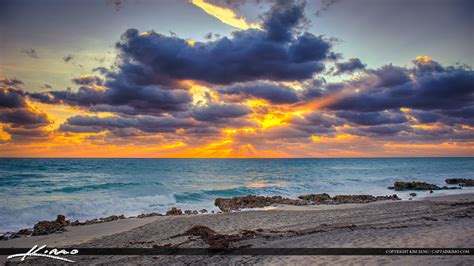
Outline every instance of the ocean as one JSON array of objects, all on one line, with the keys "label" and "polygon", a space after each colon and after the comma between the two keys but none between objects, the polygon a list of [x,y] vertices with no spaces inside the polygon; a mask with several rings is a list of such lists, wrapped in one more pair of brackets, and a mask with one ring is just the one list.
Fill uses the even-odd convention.
[{"label": "ocean", "polygon": [[[366,159],[357,159],[0,159],[0,232],[32,227],[38,220],[52,220],[59,214],[63,214],[70,220],[83,220],[122,214],[129,216],[152,212],[164,212],[174,206],[184,209],[200,209],[217,210],[213,203],[215,198],[240,196],[252,194],[261,195],[280,195],[290,197],[311,193],[348,194],[360,194],[387,195],[396,193],[386,188],[396,181],[424,181],[444,186],[445,178],[474,178],[474,158],[386,158]],[[467,192],[474,192],[473,187],[459,190],[435,191],[434,195],[440,195]],[[409,192],[396,192],[401,197],[407,200]],[[429,195],[429,192],[417,192],[419,198]]]}]

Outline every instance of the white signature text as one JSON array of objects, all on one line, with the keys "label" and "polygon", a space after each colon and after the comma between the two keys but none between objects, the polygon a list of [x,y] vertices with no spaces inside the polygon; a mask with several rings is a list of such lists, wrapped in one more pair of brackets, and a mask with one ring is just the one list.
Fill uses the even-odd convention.
[{"label": "white signature text", "polygon": [[49,250],[45,249],[47,245],[43,245],[39,247],[37,246],[39,245],[35,245],[26,253],[15,254],[11,255],[8,256],[7,259],[13,259],[11,258],[21,257],[21,261],[23,261],[28,257],[44,257],[63,261],[70,262],[74,262],[73,260],[67,259],[63,257],[58,256],[60,255],[74,255],[78,254],[79,251],[77,249],[73,249],[69,251],[62,249],[59,250],[54,248],[54,249]]}]

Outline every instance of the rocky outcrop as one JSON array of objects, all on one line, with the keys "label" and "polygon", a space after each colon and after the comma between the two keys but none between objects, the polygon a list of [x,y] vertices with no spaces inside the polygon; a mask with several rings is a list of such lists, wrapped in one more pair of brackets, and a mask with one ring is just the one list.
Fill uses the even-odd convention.
[{"label": "rocky outcrop", "polygon": [[400,200],[397,195],[383,196],[361,195],[339,195],[332,197],[325,193],[320,194],[312,194],[299,196],[298,199],[294,199],[284,198],[280,196],[269,197],[249,195],[244,197],[224,198],[219,198],[215,200],[215,205],[224,212],[239,210],[245,208],[261,208],[275,204],[294,205],[299,206],[317,204],[336,204],[359,203],[365,203],[383,200]]},{"label": "rocky outcrop", "polygon": [[112,215],[107,217],[101,218],[100,217],[99,222],[106,222],[115,221],[121,219],[125,219],[127,218],[123,215],[118,216],[114,215]]},{"label": "rocky outcrop", "polygon": [[338,195],[332,198],[331,199],[332,203],[329,204],[335,204],[356,203],[366,203],[384,200],[400,200],[400,198],[395,194],[387,196],[360,195]]},{"label": "rocky outcrop", "polygon": [[366,203],[383,200],[401,200],[396,194],[388,196],[383,196],[361,195],[339,195],[332,197],[325,193],[322,194],[312,194],[300,196],[298,198],[308,202],[310,204],[337,204],[360,203]]},{"label": "rocky outcrop", "polygon": [[52,221],[41,221],[34,225],[33,231],[32,235],[36,236],[37,235],[44,235],[65,231],[64,227],[70,224],[69,220],[66,220],[64,215],[58,215],[56,220]]},{"label": "rocky outcrop", "polygon": [[244,208],[261,208],[269,206],[275,204],[298,205],[298,206],[305,205],[304,201],[286,198],[279,196],[268,197],[262,196],[248,195],[248,196],[229,198],[217,198],[215,201],[215,206],[220,207],[218,208],[224,212],[227,212],[237,210]]},{"label": "rocky outcrop", "polygon": [[173,207],[165,213],[167,214],[165,215],[181,215],[183,214],[182,210],[175,207]]},{"label": "rocky outcrop", "polygon": [[444,181],[448,184],[458,184],[460,186],[469,187],[474,186],[474,179],[470,179],[456,178],[449,178],[451,179],[447,179]]},{"label": "rocky outcrop", "polygon": [[220,234],[208,227],[200,225],[195,225],[184,233],[175,236],[171,238],[174,238],[184,236],[192,236],[201,238],[204,242],[208,244],[210,249],[220,249],[231,248],[234,243],[245,240],[253,238],[259,234],[254,231],[249,230],[245,230],[240,234]]},{"label": "rocky outcrop", "polygon": [[397,191],[410,190],[431,190],[429,191],[436,190],[457,189],[459,189],[459,187],[450,187],[446,186],[440,187],[436,185],[424,182],[418,182],[412,181],[414,182],[395,182],[393,187],[388,187],[389,189],[393,189]]},{"label": "rocky outcrop", "polygon": [[139,218],[143,218],[157,216],[162,216],[162,214],[154,212],[151,213],[141,214],[136,217]]},{"label": "rocky outcrop", "polygon": [[330,195],[326,193],[321,193],[323,194],[312,194],[299,196],[298,198],[305,201],[316,203],[322,203],[326,202],[331,199]]},{"label": "rocky outcrop", "polygon": [[393,188],[393,189],[397,191],[410,190],[437,190],[441,189],[439,186],[432,184],[424,182],[395,182]]}]

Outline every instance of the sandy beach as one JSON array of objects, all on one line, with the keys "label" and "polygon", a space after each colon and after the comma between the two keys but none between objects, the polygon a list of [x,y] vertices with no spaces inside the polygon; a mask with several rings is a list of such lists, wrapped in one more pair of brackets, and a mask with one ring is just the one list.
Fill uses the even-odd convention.
[{"label": "sandy beach", "polygon": [[[115,247],[146,248],[161,246],[182,248],[189,247],[215,247],[223,243],[228,247],[277,248],[312,247],[401,248],[472,248],[474,244],[474,194],[460,194],[449,196],[429,197],[422,200],[378,202],[363,204],[353,204],[302,206],[275,205],[265,210],[197,215],[161,216],[127,219],[91,225],[68,227],[65,233],[42,236],[24,237],[0,242],[0,248],[19,247],[29,248],[37,244],[62,247],[82,247],[111,248]],[[320,265],[345,264],[381,264],[400,265],[404,264],[433,265],[473,265],[474,259],[470,256],[70,256],[79,264],[182,264],[197,263],[201,264],[242,263],[273,264],[316,264]],[[209,230],[223,241],[217,242],[198,234],[186,234],[193,227]],[[49,259],[36,259],[30,258],[22,263],[55,263]],[[242,237],[231,238],[234,234]],[[7,262],[15,263],[17,259]]]}]

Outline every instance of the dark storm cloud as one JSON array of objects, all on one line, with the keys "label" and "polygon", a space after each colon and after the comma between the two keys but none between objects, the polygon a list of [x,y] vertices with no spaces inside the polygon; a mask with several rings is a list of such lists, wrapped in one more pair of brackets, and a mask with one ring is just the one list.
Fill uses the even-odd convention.
[{"label": "dark storm cloud", "polygon": [[93,116],[75,116],[68,119],[66,123],[61,125],[59,131],[76,132],[99,132],[120,129],[136,129],[148,133],[165,133],[174,132],[179,129],[184,129],[192,127],[196,125],[195,121],[188,119],[180,119],[169,117],[142,116],[126,117],[115,116],[113,117],[106,117],[102,118]]},{"label": "dark storm cloud", "polygon": [[289,6],[274,5],[269,12],[264,15],[265,19],[263,23],[263,27],[266,31],[269,39],[274,41],[281,42],[287,42],[291,40],[295,34],[295,32],[305,19],[304,12],[305,7],[305,3],[304,3],[297,5],[298,4],[293,4]]},{"label": "dark storm cloud", "polygon": [[359,112],[345,111],[341,111],[336,113],[337,116],[346,120],[353,123],[361,125],[370,125],[393,124],[398,124],[403,123],[408,121],[406,117],[402,113],[398,112],[390,112],[386,111],[376,112]]},{"label": "dark storm cloud", "polygon": [[86,75],[76,78],[72,79],[71,81],[77,85],[101,85],[103,84],[103,80],[100,77],[92,75]]},{"label": "dark storm cloud", "polygon": [[368,137],[392,137],[399,134],[403,132],[408,133],[406,132],[411,132],[414,130],[410,126],[403,124],[391,124],[389,125],[379,125],[371,126],[355,127],[349,128],[344,130],[345,133],[349,133],[354,135]]},{"label": "dark storm cloud", "polygon": [[46,114],[34,111],[35,110],[30,109],[25,100],[25,93],[20,90],[13,89],[7,88],[2,88],[0,91],[0,122],[7,124],[11,127],[16,128],[20,127],[27,128],[35,128],[47,125],[50,123]]},{"label": "dark storm cloud", "polygon": [[439,112],[429,111],[416,110],[412,110],[411,112],[410,110],[410,115],[411,115],[417,119],[420,123],[433,123],[439,121],[442,117],[442,116]]},{"label": "dark storm cloud", "polygon": [[26,105],[25,101],[24,100],[23,92],[21,90],[11,89],[0,89],[0,108],[14,108],[25,107]]},{"label": "dark storm cloud", "polygon": [[[329,109],[367,112],[370,111],[380,111],[402,107],[425,110],[432,110],[439,109],[454,110],[474,104],[474,72],[470,69],[461,67],[453,68],[446,68],[442,71],[435,70],[427,71],[423,66],[417,66],[413,69],[400,68],[389,65],[376,70],[370,70],[366,72],[370,75],[366,79],[377,79],[366,87],[360,87],[360,92],[352,95],[340,101],[329,106]],[[360,84],[364,83],[364,78],[360,81],[356,81]],[[409,76],[412,75],[413,79]]]},{"label": "dark storm cloud", "polygon": [[265,16],[264,31],[252,29],[233,32],[231,38],[226,37],[213,41],[204,43],[196,42],[193,46],[188,44],[186,40],[175,37],[169,37],[153,32],[146,34],[139,34],[138,30],[130,29],[123,34],[121,40],[116,46],[121,56],[122,61],[116,76],[122,76],[126,79],[135,83],[150,84],[169,84],[177,80],[189,79],[203,81],[216,84],[229,84],[235,82],[253,81],[262,79],[280,81],[290,81],[307,79],[320,72],[324,69],[324,62],[330,55],[331,44],[320,36],[315,36],[309,33],[297,35],[296,31],[304,20],[303,5],[293,5],[287,8],[274,8]]},{"label": "dark storm cloud", "polygon": [[40,58],[39,57],[35,49],[22,49],[21,52],[32,58],[36,59]]},{"label": "dark storm cloud", "polygon": [[238,104],[210,104],[210,105],[199,107],[194,108],[192,111],[192,117],[199,121],[213,122],[228,121],[225,119],[232,118],[236,118],[244,116],[250,113],[251,111],[247,106]]},{"label": "dark storm cloud", "polygon": [[295,117],[289,120],[289,124],[294,128],[307,133],[309,137],[311,134],[335,132],[335,127],[340,126],[344,124],[343,120],[329,114],[324,113],[317,111],[308,114],[303,117]]},{"label": "dark storm cloud", "polygon": [[5,109],[0,108],[0,122],[10,124],[11,127],[36,128],[48,125],[50,122],[47,117],[45,113],[37,113],[27,108]]},{"label": "dark storm cloud", "polygon": [[469,118],[474,119],[474,102],[473,105],[459,109],[455,110],[447,110],[442,113],[448,116],[464,118]]},{"label": "dark storm cloud", "polygon": [[357,70],[364,69],[366,65],[361,62],[360,59],[356,58],[351,58],[346,62],[336,63],[335,66],[336,70],[334,74],[335,75],[339,75],[345,73],[352,73]]},{"label": "dark storm cloud", "polygon": [[231,87],[224,88],[219,90],[219,93],[229,95],[240,95],[244,97],[252,97],[264,99],[274,104],[279,104],[294,103],[298,101],[298,96],[295,90],[289,87],[281,85],[276,85],[268,83],[258,82],[260,83],[247,84],[239,85]]},{"label": "dark storm cloud", "polygon": [[156,86],[132,86],[128,87],[124,84],[112,82],[107,84],[109,89],[99,90],[86,86],[81,86],[77,92],[71,90],[61,91],[52,91],[45,93],[30,94],[31,98],[47,103],[57,103],[62,102],[72,106],[78,106],[92,108],[99,106],[103,108],[110,106],[110,111],[116,110],[118,113],[123,108],[128,109],[127,113],[140,114],[159,114],[165,112],[183,111],[187,109],[187,105],[191,102],[192,98],[188,92],[181,90],[172,90],[166,89]]},{"label": "dark storm cloud", "polygon": [[[153,32],[141,34],[135,29],[127,30],[116,45],[119,55],[119,62],[114,71],[104,68],[95,69],[105,76],[105,82],[95,76],[86,76],[73,79],[74,84],[80,85],[77,91],[70,90],[28,94],[30,98],[46,103],[60,103],[87,108],[92,111],[106,111],[129,115],[162,115],[166,113],[179,117],[177,113],[191,111],[195,118],[204,121],[242,116],[248,112],[242,108],[212,105],[204,109],[189,110],[192,97],[180,80],[198,80],[216,84],[229,84],[237,82],[264,80],[302,80],[310,78],[324,69],[324,61],[331,56],[331,44],[321,37],[308,33],[298,34],[304,20],[304,4],[295,4],[287,2],[276,5],[264,16],[264,31],[253,29],[232,32],[232,38],[226,37],[213,41],[191,45],[184,39],[173,36],[169,37]],[[298,100],[295,92],[291,89],[266,86],[261,86],[254,91],[245,88],[242,93],[255,97],[261,97],[275,103],[292,103]],[[94,85],[102,85],[105,89],[99,89]],[[220,110],[222,114],[213,114]]]}]

